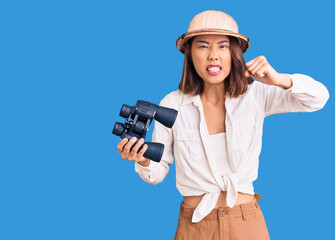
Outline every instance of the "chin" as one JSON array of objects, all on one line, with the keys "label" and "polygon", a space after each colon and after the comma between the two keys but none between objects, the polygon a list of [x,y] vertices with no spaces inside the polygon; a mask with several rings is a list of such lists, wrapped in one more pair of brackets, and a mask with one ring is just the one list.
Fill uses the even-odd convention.
[{"label": "chin", "polygon": [[211,80],[209,81],[205,81],[205,84],[214,85],[218,85],[223,83],[224,81],[225,80],[215,81]]},{"label": "chin", "polygon": [[228,75],[224,77],[220,75],[216,76],[214,76],[208,77],[206,78],[206,82],[215,84],[223,82],[228,76]]}]

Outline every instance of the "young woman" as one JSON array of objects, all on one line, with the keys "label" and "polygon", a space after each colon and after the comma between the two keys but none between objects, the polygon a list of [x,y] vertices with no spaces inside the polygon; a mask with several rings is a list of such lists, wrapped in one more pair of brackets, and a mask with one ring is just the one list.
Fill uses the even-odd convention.
[{"label": "young woman", "polygon": [[[258,203],[261,195],[254,193],[253,183],[257,178],[258,173],[259,155],[261,151],[262,131],[264,118],[272,114],[288,112],[310,112],[322,109],[329,97],[328,91],[323,84],[304,74],[286,74],[276,72],[264,56],[259,56],[245,64],[243,54],[250,46],[249,38],[239,33],[237,24],[231,16],[221,11],[209,10],[196,15],[191,21],[187,32],[177,39],[177,47],[185,56],[184,67],[179,89],[168,94],[161,100],[160,105],[178,110],[178,114],[174,127],[170,129],[155,121],[152,141],[163,143],[165,147],[161,161],[157,163],[143,156],[147,146],[138,151],[144,139],[123,139],[117,147],[123,159],[135,160],[135,170],[144,181],[153,184],[162,182],[169,170],[169,166],[175,159],[177,188],[184,197],[181,206],[175,239],[244,239],[261,240],[270,238],[263,214]],[[128,150],[135,144],[131,152]]]}]

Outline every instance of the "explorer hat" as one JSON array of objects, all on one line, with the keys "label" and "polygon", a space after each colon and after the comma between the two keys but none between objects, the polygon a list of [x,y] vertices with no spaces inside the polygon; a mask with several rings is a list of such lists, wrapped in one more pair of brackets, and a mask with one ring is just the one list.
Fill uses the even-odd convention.
[{"label": "explorer hat", "polygon": [[219,34],[233,36],[237,38],[241,47],[243,54],[249,48],[250,44],[249,38],[243,35],[238,32],[238,27],[236,21],[228,14],[221,11],[215,10],[208,10],[200,13],[195,16],[191,21],[189,25],[187,33],[182,34],[177,40],[176,43],[177,49],[185,55],[185,49],[187,40],[198,35],[211,34]]}]

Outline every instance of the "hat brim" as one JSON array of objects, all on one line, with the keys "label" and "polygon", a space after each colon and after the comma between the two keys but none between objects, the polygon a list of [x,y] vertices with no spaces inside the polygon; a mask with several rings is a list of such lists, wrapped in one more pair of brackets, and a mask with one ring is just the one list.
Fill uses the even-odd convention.
[{"label": "hat brim", "polygon": [[249,38],[244,35],[227,30],[217,29],[203,29],[205,30],[188,32],[184,34],[183,34],[177,39],[176,44],[178,50],[184,54],[185,54],[185,49],[188,38],[189,39],[192,37],[199,35],[218,34],[223,35],[227,35],[236,37],[238,39],[243,53],[247,52],[246,51],[250,46],[250,42]]}]

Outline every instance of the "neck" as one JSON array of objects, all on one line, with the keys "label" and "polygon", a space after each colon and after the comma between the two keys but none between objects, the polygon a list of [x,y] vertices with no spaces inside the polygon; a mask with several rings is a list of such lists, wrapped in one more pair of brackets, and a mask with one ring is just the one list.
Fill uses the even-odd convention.
[{"label": "neck", "polygon": [[225,88],[223,83],[219,85],[205,85],[204,91],[200,96],[202,102],[206,104],[215,105],[219,105],[224,104],[225,100],[224,92]]}]

